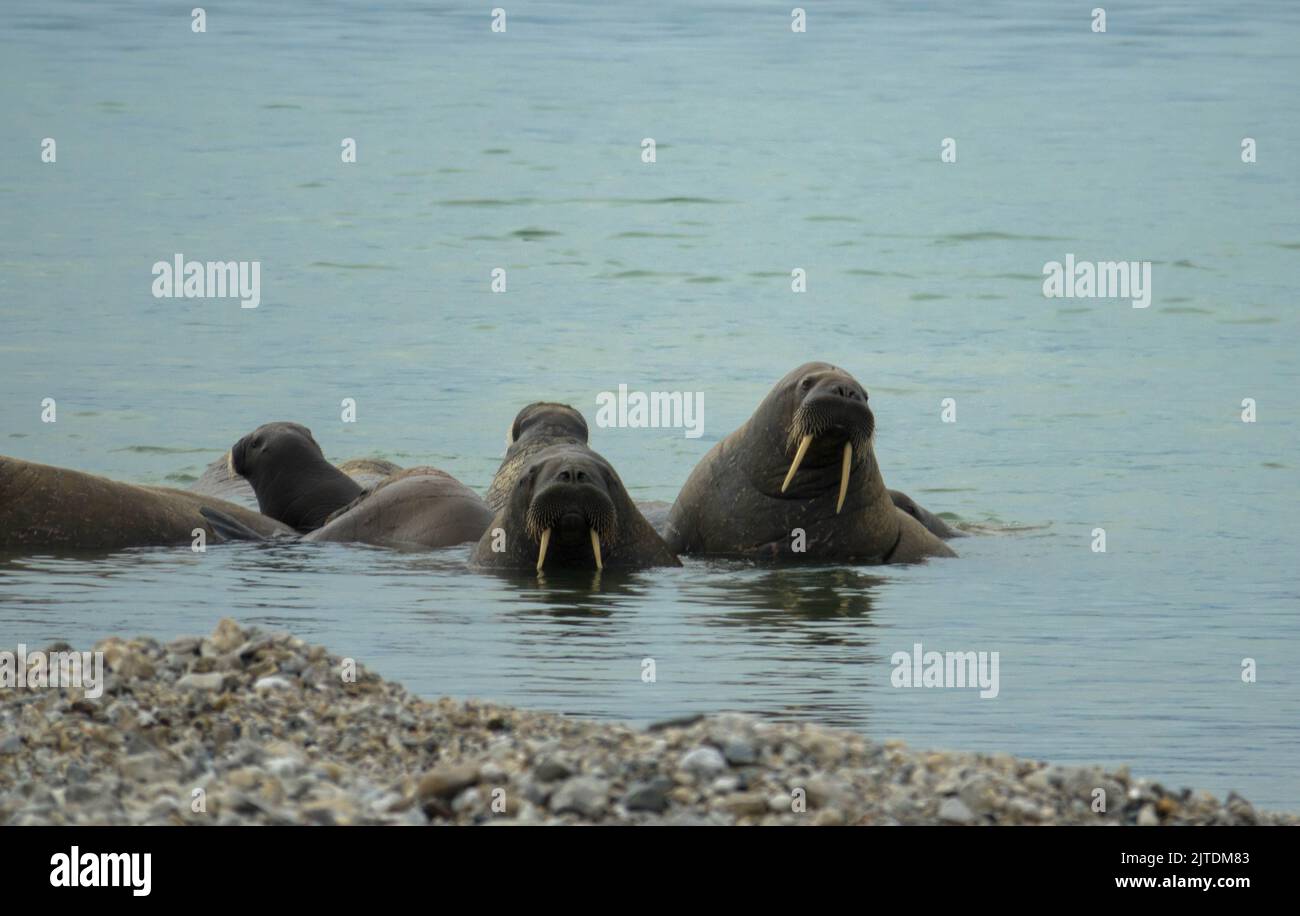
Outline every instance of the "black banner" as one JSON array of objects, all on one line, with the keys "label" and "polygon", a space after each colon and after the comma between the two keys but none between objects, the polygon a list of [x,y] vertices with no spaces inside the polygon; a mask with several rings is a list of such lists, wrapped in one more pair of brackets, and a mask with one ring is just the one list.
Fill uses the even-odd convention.
[{"label": "black banner", "polygon": [[549,895],[566,886],[585,895],[597,887],[617,893],[664,892],[664,882],[697,880],[702,873],[719,894],[808,893],[813,884],[858,884],[863,895],[884,891],[977,895],[975,899],[1042,899],[1039,892],[1054,891],[1065,899],[1098,894],[1160,898],[1162,892],[1228,902],[1241,892],[1282,889],[1295,835],[1283,828],[880,828],[729,830],[724,835],[705,828],[610,828],[447,830],[376,828],[33,828],[9,828],[0,835],[7,899],[15,904],[31,896],[79,894],[127,903],[147,899],[193,902],[203,896],[257,887],[257,900],[334,903],[350,892],[420,893],[431,883]]}]

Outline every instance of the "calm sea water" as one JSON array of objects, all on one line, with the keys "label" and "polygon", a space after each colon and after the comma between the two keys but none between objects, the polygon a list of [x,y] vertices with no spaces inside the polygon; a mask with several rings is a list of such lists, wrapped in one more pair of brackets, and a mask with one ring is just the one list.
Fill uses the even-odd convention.
[{"label": "calm sea water", "polygon": [[[639,498],[671,500],[703,452],[745,419],[777,377],[810,358],[844,365],[871,390],[885,479],[934,509],[991,526],[1035,527],[955,542],[962,558],[913,568],[757,568],[706,562],[589,584],[502,579],[463,571],[466,549],[423,555],[339,546],[236,546],[0,560],[0,643],[90,642],[105,635],[206,633],[224,615],[318,640],[425,695],[475,696],[584,716],[639,721],[728,708],[834,724],[930,746],[1008,751],[1066,762],[1126,763],[1169,784],[1241,791],[1266,806],[1300,809],[1300,638],[1297,315],[1300,8],[1289,2],[1115,7],[1101,36],[1078,3],[817,3],[801,36],[780,5],[678,2],[509,4],[506,34],[490,32],[488,5],[228,2],[208,9],[207,33],[191,32],[188,7],[90,0],[0,5],[0,452],[134,481],[185,485],[242,433],[273,418],[307,423],[335,460],[365,454],[440,466],[475,487],[487,487],[515,410],[538,397],[571,402],[594,420],[596,394],[617,388],[704,391],[705,435],[689,440],[678,430],[593,429],[593,439]],[[262,304],[152,298],[151,265],[174,256],[261,261]],[[1044,299],[1041,269],[1065,257],[1153,261],[1153,305],[1141,311],[1120,300]],[[890,687],[890,655],[924,648],[1000,652],[1000,695]],[[358,423],[340,423],[340,400],[357,399]],[[39,422],[44,397],[57,399],[58,423]],[[358,162],[339,161],[343,137],[356,138]],[[1241,162],[1242,137],[1257,139],[1258,162]],[[1242,398],[1256,399],[1258,423],[1240,422]],[[808,271],[807,293],[791,293],[790,270]],[[39,161],[43,137],[57,140],[57,163]],[[939,162],[944,137],[957,140],[958,162]],[[940,422],[941,399],[956,399],[957,423]],[[507,269],[507,292],[489,290],[494,267]],[[1093,528],[1107,529],[1107,553],[1090,550]],[[640,161],[644,137],[657,140],[657,163]],[[1242,659],[1257,660],[1258,682],[1242,683]],[[657,682],[642,683],[642,658],[656,659]]]}]

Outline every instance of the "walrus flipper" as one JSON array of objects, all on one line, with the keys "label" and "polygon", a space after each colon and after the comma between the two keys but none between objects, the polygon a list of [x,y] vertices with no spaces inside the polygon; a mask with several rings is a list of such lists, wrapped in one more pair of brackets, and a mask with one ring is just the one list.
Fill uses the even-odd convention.
[{"label": "walrus flipper", "polygon": [[200,512],[217,534],[227,541],[237,540],[248,541],[266,541],[271,539],[261,534],[229,515],[219,510],[204,506],[200,508]]},{"label": "walrus flipper", "polygon": [[897,490],[889,490],[889,494],[896,508],[913,517],[935,536],[945,540],[958,537],[965,537],[966,533],[950,526],[945,520],[927,510],[906,494]]}]

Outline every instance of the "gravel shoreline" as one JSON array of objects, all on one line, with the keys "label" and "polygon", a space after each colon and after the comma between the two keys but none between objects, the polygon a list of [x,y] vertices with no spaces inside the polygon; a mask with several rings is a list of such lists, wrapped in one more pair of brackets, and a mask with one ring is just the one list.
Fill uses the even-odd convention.
[{"label": "gravel shoreline", "polygon": [[[1204,792],[1174,791],[1119,770],[1057,766],[1005,755],[914,750],[897,741],[878,743],[853,732],[725,714],[638,729],[471,701],[425,701],[357,665],[354,679],[344,678],[344,660],[288,634],[263,632],[223,619],[211,635],[173,640],[107,638],[94,648],[104,653],[104,695],[88,700],[79,688],[0,688],[0,825],[59,824],[877,824],[1300,824],[1297,815],[1260,812],[1234,793],[1221,801]],[[1106,812],[1091,810],[1097,788],[1105,790]]]}]

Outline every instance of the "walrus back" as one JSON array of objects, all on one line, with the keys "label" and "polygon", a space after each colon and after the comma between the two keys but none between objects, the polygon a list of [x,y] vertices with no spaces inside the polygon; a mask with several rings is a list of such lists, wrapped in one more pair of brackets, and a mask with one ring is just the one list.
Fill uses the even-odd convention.
[{"label": "walrus back", "polygon": [[265,536],[289,530],[283,525],[243,506],[188,491],[130,484],[78,471],[0,456],[0,548],[23,550],[41,548],[92,549],[118,549],[141,546],[167,546],[193,543],[195,529],[202,529],[209,538],[216,534],[199,510],[205,505],[220,510]]},{"label": "walrus back", "polygon": [[488,527],[493,514],[478,494],[445,472],[434,468],[422,467],[405,470],[387,479],[304,539],[308,541],[365,543],[378,546],[430,549],[477,541]]}]

